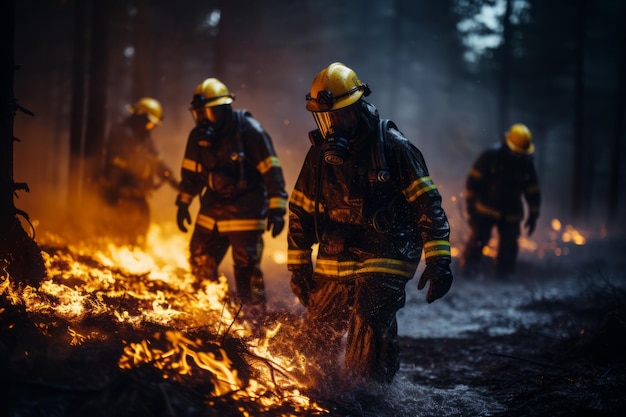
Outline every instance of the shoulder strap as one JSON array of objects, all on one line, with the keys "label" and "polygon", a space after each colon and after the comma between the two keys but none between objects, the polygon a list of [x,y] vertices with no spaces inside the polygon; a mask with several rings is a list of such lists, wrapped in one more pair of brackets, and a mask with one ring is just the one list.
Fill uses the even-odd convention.
[{"label": "shoulder strap", "polygon": [[385,145],[388,128],[397,128],[394,122],[388,119],[381,119],[379,122],[377,136],[375,145],[371,149],[371,162],[372,162],[368,178],[370,182],[385,182],[390,181],[391,177],[385,155]]},{"label": "shoulder strap", "polygon": [[235,136],[235,149],[231,157],[238,165],[238,189],[245,189],[247,186],[244,169],[245,150],[243,144],[241,133],[242,128],[243,124],[243,119],[246,115],[251,114],[246,110],[240,110],[237,109],[233,110],[236,123],[237,124]]}]

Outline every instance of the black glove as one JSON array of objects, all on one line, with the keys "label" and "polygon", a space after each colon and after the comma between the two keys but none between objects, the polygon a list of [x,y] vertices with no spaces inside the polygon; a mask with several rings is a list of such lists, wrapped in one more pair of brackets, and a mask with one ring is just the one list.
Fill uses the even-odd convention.
[{"label": "black glove", "polygon": [[183,232],[187,232],[187,228],[184,223],[191,224],[192,220],[189,211],[189,205],[184,203],[178,202],[177,204],[178,208],[177,213],[177,224],[179,229]]},{"label": "black glove", "polygon": [[530,237],[533,233],[535,229],[536,225],[537,218],[533,216],[529,216],[526,221],[524,225],[525,228],[527,228],[527,236]]},{"label": "black glove", "polygon": [[315,288],[315,282],[312,277],[313,273],[311,265],[305,265],[293,270],[292,271],[292,276],[290,281],[290,285],[293,293],[297,296],[302,305],[306,307],[308,304],[310,292]]},{"label": "black glove", "polygon": [[418,290],[422,290],[428,281],[430,281],[430,285],[426,297],[426,301],[430,303],[444,296],[449,290],[453,280],[453,276],[450,267],[450,261],[447,257],[440,259],[434,259],[427,263],[427,265],[418,282]]},{"label": "black glove", "polygon": [[282,210],[270,209],[268,214],[266,230],[269,231],[271,228],[272,232],[272,237],[276,237],[283,229],[285,224],[284,217],[284,211]]}]

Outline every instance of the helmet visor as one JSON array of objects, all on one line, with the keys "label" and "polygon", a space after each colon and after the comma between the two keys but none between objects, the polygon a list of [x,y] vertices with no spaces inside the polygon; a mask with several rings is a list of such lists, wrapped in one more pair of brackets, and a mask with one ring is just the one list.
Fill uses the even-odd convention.
[{"label": "helmet visor", "polygon": [[195,122],[203,121],[207,121],[214,125],[219,125],[222,120],[224,120],[228,112],[227,105],[220,105],[222,106],[209,107],[205,107],[191,110],[192,115]]},{"label": "helmet visor", "polygon": [[326,138],[333,134],[340,134],[345,135],[346,138],[350,138],[356,130],[357,124],[357,116],[353,106],[349,106],[338,110],[323,112],[312,112],[315,121],[323,137]]}]

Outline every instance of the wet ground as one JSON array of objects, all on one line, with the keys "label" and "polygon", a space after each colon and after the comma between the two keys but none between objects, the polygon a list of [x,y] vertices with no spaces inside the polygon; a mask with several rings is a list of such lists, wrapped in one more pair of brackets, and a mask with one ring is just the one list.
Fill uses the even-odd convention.
[{"label": "wet ground", "polygon": [[406,307],[399,314],[401,341],[401,368],[391,388],[373,393],[352,393],[346,396],[336,415],[377,416],[622,416],[626,407],[626,277],[621,250],[615,252],[622,244],[604,242],[591,247],[578,249],[571,258],[538,262],[532,258],[520,260],[517,277],[506,282],[487,277],[457,278],[449,294],[429,306],[423,300],[424,295],[409,287]]}]

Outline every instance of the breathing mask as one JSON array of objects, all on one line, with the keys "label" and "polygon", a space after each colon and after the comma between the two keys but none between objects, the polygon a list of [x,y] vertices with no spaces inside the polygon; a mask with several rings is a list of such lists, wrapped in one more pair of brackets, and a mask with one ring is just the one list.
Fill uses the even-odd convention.
[{"label": "breathing mask", "polygon": [[334,111],[318,112],[312,112],[315,121],[318,127],[320,137],[311,139],[314,144],[321,144],[324,158],[327,163],[334,165],[339,165],[343,164],[345,160],[349,158],[350,152],[350,141],[353,137],[356,131],[358,124],[358,119],[354,106],[349,106]]}]

